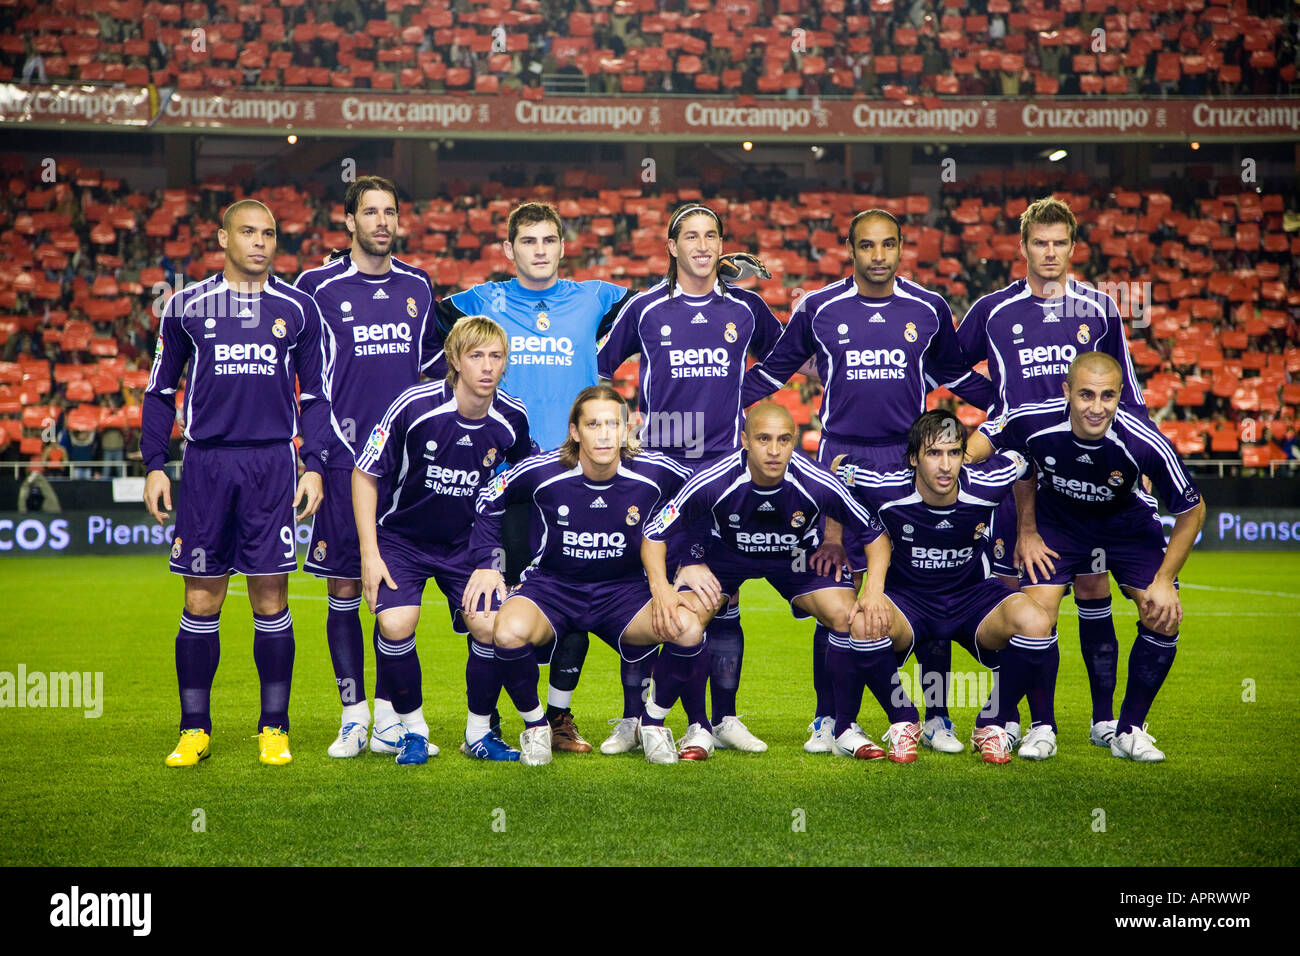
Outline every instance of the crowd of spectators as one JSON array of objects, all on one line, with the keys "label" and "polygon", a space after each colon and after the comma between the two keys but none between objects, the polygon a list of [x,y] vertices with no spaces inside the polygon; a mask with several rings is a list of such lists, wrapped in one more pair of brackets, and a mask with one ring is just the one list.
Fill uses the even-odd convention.
[{"label": "crowd of spectators", "polygon": [[[643,286],[664,272],[666,212],[679,201],[704,198],[724,215],[728,247],[755,250],[774,272],[758,288],[782,319],[801,293],[849,272],[844,232],[853,213],[874,205],[889,209],[903,222],[902,272],[946,294],[959,317],[977,297],[1023,275],[1016,219],[1029,201],[1050,192],[1069,200],[1081,223],[1072,272],[1113,291],[1129,318],[1127,333],[1152,414],[1185,456],[1266,459],[1296,455],[1295,423],[1300,413],[1300,221],[1278,192],[1242,192],[1239,183],[1189,176],[1139,193],[1097,186],[1089,177],[984,169],[935,196],[890,197],[810,190],[772,176],[738,176],[739,187],[707,182],[674,190],[609,189],[601,176],[579,170],[533,178],[514,166],[477,183],[448,181],[439,195],[403,202],[398,254],[429,271],[440,295],[511,273],[499,244],[509,208],[524,197],[555,200],[567,226],[565,275]],[[188,189],[143,193],[91,169],[61,166],[58,185],[33,190],[34,175],[18,157],[0,157],[0,169],[10,182],[0,202],[0,460],[40,460],[78,476],[106,476],[123,471],[138,442],[139,413],[162,304],[170,293],[223,267],[215,236],[220,209],[245,191],[216,180]],[[290,278],[348,242],[341,203],[320,186],[251,186],[248,193],[266,202],[276,215],[281,239],[274,270]],[[815,429],[816,397],[807,388],[794,401],[806,426]],[[87,466],[79,461],[124,461],[120,466]],[[979,410],[963,409],[964,421],[979,421]]]},{"label": "crowd of spectators", "polygon": [[0,78],[32,82],[102,82],[189,89],[331,87],[543,95],[547,89],[557,92],[904,96],[913,93],[979,96],[1132,94],[1142,96],[1284,94],[1296,89],[1297,9],[1286,0],[1190,0],[1140,4],[1133,0],[705,0],[344,0],[258,4],[218,0],[165,3],[149,0],[20,0],[0,8]]}]

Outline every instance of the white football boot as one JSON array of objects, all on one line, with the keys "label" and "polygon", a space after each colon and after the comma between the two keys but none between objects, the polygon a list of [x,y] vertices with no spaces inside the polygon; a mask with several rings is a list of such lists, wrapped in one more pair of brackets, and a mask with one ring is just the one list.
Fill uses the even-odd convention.
[{"label": "white football boot", "polygon": [[1038,761],[1045,760],[1056,755],[1057,751],[1056,735],[1051,725],[1039,725],[1031,728],[1025,736],[1018,749],[1018,755],[1022,759]]},{"label": "white football boot", "polygon": [[614,727],[608,738],[599,747],[601,754],[612,755],[627,753],[641,748],[638,732],[640,727],[640,718],[614,718],[609,721]]},{"label": "white football boot", "polygon": [[720,723],[715,727],[713,735],[719,749],[733,749],[745,752],[756,753],[767,752],[767,744],[753,735],[737,716],[732,715],[724,717]]},{"label": "white football boot", "polygon": [[1165,758],[1165,754],[1154,746],[1155,740],[1146,730],[1147,726],[1145,723],[1141,729],[1135,729],[1130,733],[1117,733],[1110,744],[1112,756],[1130,759],[1136,762],[1162,762]]},{"label": "white football boot", "polygon": [[679,759],[671,730],[665,726],[647,725],[643,723],[640,727],[639,734],[646,761],[653,764],[665,764],[676,763]]}]

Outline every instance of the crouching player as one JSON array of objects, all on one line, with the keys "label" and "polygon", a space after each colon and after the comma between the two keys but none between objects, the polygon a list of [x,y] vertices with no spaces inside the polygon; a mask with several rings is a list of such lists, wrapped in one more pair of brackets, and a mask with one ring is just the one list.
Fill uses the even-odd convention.
[{"label": "crouching player", "polygon": [[[1170,443],[1148,420],[1119,408],[1123,384],[1122,370],[1114,358],[1102,352],[1084,352],[1071,363],[1061,398],[1019,408],[997,423],[988,423],[971,440],[971,455],[976,461],[996,449],[1015,448],[1030,457],[1040,472],[1035,496],[1017,501],[1020,546],[1031,583],[1023,589],[1049,612],[1054,624],[1069,582],[1078,574],[1109,572],[1139,610],[1136,640],[1129,659],[1128,682],[1111,748],[1113,756],[1144,762],[1162,761],[1164,756],[1146,730],[1146,718],[1175,658],[1182,612],[1176,581],[1203,523],[1206,508],[1200,494]],[[1176,518],[1167,546],[1154,500],[1142,490],[1141,476],[1147,476]],[[1050,697],[1055,681],[1055,666],[1037,691]]]},{"label": "crouching player", "polygon": [[[685,468],[660,453],[639,451],[628,437],[628,407],[611,387],[599,384],[580,391],[569,415],[569,438],[558,450],[531,458],[500,476],[480,495],[471,544],[476,569],[465,591],[466,608],[488,595],[506,591],[494,556],[501,547],[501,520],[509,506],[523,501],[531,506],[534,559],[502,604],[493,629],[499,684],[470,685],[471,710],[490,711],[502,684],[527,725],[521,736],[522,764],[548,764],[552,757],[552,730],[537,694],[539,666],[534,647],[547,645],[546,656],[554,649],[554,637],[577,631],[594,633],[630,661],[640,660],[665,643],[651,674],[657,698],[670,708],[707,656],[702,655],[705,609],[678,608],[673,636],[661,637],[652,624],[651,597],[639,556],[643,523],[666,503],[690,474]],[[641,735],[646,758],[652,764],[676,760],[672,737],[660,724]]]},{"label": "crouching player", "polygon": [[[473,570],[467,551],[475,497],[499,462],[517,463],[533,451],[525,405],[497,389],[509,356],[505,330],[486,316],[467,316],[458,321],[443,343],[449,370],[446,380],[416,385],[400,393],[369,437],[353,470],[353,503],[361,554],[363,596],[380,624],[377,663],[380,683],[390,691],[393,706],[403,726],[395,759],[398,764],[422,764],[439,749],[428,742],[429,729],[422,713],[421,671],[414,640],[425,582],[432,576],[448,600],[454,631],[473,637],[465,676],[472,687],[480,670],[492,674],[491,650],[494,595],[488,594],[480,613],[463,613],[459,605]],[[488,710],[475,714],[472,706],[465,739],[471,756],[500,760],[518,759],[518,754],[488,732]]]},{"label": "crouching player", "polygon": [[[890,718],[890,758],[898,763],[914,761],[920,730],[916,710],[898,682],[895,650],[882,604],[855,606],[853,584],[814,572],[807,558],[816,549],[819,520],[826,516],[863,533],[869,584],[881,589],[889,555],[889,540],[877,522],[830,473],[794,450],[796,431],[791,415],[779,405],[763,403],[750,410],[741,439],[741,449],[698,471],[647,528],[643,554],[655,602],[656,628],[669,631],[676,611],[698,593],[712,612],[726,605],[747,579],[764,578],[789,602],[796,618],[814,617],[831,631],[832,645],[845,651],[843,664],[861,677],[854,695],[837,696],[837,705],[845,716],[836,752],[861,759],[884,758],[886,751],[871,740],[855,722],[864,686],[869,687]],[[666,574],[666,545],[670,541],[699,562],[681,568],[677,583],[689,586],[692,594],[677,591]],[[850,638],[851,619],[863,612],[879,636],[871,641]],[[661,722],[668,711],[655,688],[647,704],[645,722]],[[696,736],[694,724],[683,739],[683,755],[692,747]],[[911,646],[899,640],[900,651]]]},{"label": "crouching player", "polygon": [[[1011,694],[1024,695],[1024,650],[1037,648],[1050,637],[1052,625],[1047,613],[1033,600],[990,574],[986,543],[996,506],[1028,468],[1025,459],[1016,452],[996,455],[980,465],[962,468],[967,442],[965,428],[951,411],[935,410],[921,414],[910,428],[906,453],[909,469],[880,473],[845,454],[834,460],[837,475],[878,518],[895,544],[884,583],[883,597],[890,621],[889,634],[894,640],[921,645],[939,640],[959,643],[981,664],[996,671],[992,698],[977,717],[972,746],[987,763],[1006,763],[1009,759],[1010,735],[1018,735],[1018,726],[1008,731],[1010,712],[999,712],[1007,677],[1014,683]],[[1042,759],[1056,753],[1049,726],[1031,728],[1019,752],[1024,759]],[[880,601],[880,594],[870,594],[870,580],[864,594],[867,605]],[[846,652],[833,646],[827,654],[842,657]],[[837,705],[844,700],[836,684]],[[847,717],[837,714],[837,727]]]}]

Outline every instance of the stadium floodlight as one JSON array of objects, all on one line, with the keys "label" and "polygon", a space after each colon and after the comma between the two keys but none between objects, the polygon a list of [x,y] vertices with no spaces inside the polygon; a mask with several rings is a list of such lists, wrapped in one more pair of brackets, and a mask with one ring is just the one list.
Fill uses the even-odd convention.
[{"label": "stadium floodlight", "polygon": [[1052,162],[1057,162],[1065,158],[1068,154],[1067,150],[1060,148],[1047,155],[1048,160]]},{"label": "stadium floodlight", "polygon": [[741,145],[743,150],[748,152],[752,150],[754,144],[750,141],[744,141]]},{"label": "stadium floodlight", "polygon": [[298,138],[296,134],[289,134],[287,137],[288,144],[293,145],[297,144]]}]

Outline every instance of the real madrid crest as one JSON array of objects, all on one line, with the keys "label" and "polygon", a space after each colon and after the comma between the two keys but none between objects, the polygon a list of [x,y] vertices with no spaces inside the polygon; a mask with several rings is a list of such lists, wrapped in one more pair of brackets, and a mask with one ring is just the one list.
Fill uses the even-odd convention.
[{"label": "real madrid crest", "polygon": [[986,535],[987,529],[986,525],[981,521],[974,530],[974,539],[977,540]]},{"label": "real madrid crest", "polygon": [[915,342],[918,337],[916,326],[914,322],[908,322],[905,327],[903,335],[906,341],[911,342]]},{"label": "real madrid crest", "polygon": [[1076,336],[1078,342],[1085,345],[1089,343],[1091,339],[1089,325],[1083,324],[1079,326]]},{"label": "real madrid crest", "polygon": [[626,521],[627,525],[632,526],[637,524],[641,518],[638,507],[635,505],[631,505],[628,509],[626,517]]},{"label": "real madrid crest", "polygon": [[316,546],[313,552],[313,559],[319,563],[325,559],[327,548],[326,541],[322,540],[317,542]]},{"label": "real madrid crest", "polygon": [[495,447],[488,450],[488,451],[482,461],[483,467],[486,468],[490,468],[494,464],[498,451]]},{"label": "real madrid crest", "polygon": [[994,554],[996,558],[1001,559],[1005,556],[1005,549],[1004,542],[1002,538],[995,539],[994,548]]},{"label": "real madrid crest", "polygon": [[738,339],[738,334],[736,326],[734,322],[730,322],[726,324],[723,335],[724,339],[729,343],[735,343]]},{"label": "real madrid crest", "polygon": [[273,324],[271,330],[273,335],[277,338],[284,338],[287,332],[287,326],[283,318],[277,318]]},{"label": "real madrid crest", "polygon": [[[180,537],[176,537],[171,550],[171,559],[178,560],[182,553],[182,540]],[[159,339],[161,343],[161,336]]]},{"label": "real madrid crest", "polygon": [[418,310],[415,299],[412,297],[408,297],[406,301],[406,311],[411,318],[417,317]]},{"label": "real madrid crest", "polygon": [[1123,482],[1123,476],[1122,472],[1118,470],[1113,470],[1108,479],[1108,484],[1114,487],[1119,487]]},{"label": "real madrid crest", "polygon": [[791,526],[794,528],[800,528],[806,523],[806,517],[802,511],[795,511],[791,518]]},{"label": "real madrid crest", "polygon": [[541,331],[549,330],[550,324],[547,312],[543,311],[537,314],[536,323],[537,329]]}]

